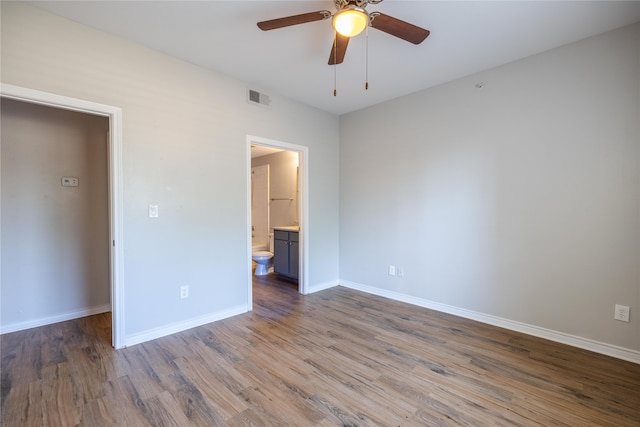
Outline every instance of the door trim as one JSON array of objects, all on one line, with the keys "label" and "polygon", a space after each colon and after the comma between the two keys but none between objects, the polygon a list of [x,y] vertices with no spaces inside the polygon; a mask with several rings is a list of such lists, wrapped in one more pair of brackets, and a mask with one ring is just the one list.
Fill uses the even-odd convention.
[{"label": "door trim", "polygon": [[302,294],[308,294],[308,234],[309,227],[308,210],[308,173],[309,151],[308,147],[270,139],[251,135],[247,135],[246,140],[246,180],[247,244],[248,300],[248,310],[251,311],[253,306],[252,289],[252,281],[251,256],[252,254],[251,233],[251,144],[273,147],[289,151],[297,152],[299,156],[299,171],[298,190],[300,199],[298,216],[300,229],[299,237],[300,241],[299,254],[300,263],[299,286],[299,292]]},{"label": "door trim", "polygon": [[13,85],[0,83],[0,95],[6,98],[101,116],[109,118],[108,158],[109,184],[109,200],[110,266],[111,307],[112,315],[112,344],[114,348],[119,349],[124,347],[124,287],[123,264],[123,189],[122,166],[122,112],[120,108]]}]

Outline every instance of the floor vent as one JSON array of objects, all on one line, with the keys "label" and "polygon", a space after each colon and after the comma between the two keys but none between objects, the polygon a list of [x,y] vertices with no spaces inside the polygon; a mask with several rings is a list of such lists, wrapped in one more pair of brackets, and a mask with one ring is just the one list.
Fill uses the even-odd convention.
[{"label": "floor vent", "polygon": [[268,95],[259,92],[251,89],[247,89],[248,102],[250,103],[260,105],[264,107],[270,107],[270,99]]}]

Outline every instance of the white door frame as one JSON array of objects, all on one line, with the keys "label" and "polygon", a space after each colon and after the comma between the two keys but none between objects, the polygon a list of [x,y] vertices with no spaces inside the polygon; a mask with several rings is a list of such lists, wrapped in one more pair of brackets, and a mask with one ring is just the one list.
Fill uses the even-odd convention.
[{"label": "white door frame", "polygon": [[247,178],[246,183],[247,229],[247,260],[248,264],[247,268],[248,274],[248,311],[252,310],[253,305],[252,290],[252,270],[251,265],[252,261],[251,257],[252,253],[251,230],[251,144],[277,148],[288,151],[298,152],[299,157],[299,178],[298,182],[299,202],[299,210],[298,214],[300,230],[299,237],[300,242],[299,249],[300,268],[299,281],[299,292],[302,294],[308,294],[308,241],[307,237],[309,225],[308,216],[308,164],[309,152],[308,147],[298,145],[251,135],[247,135],[246,142],[246,174]]},{"label": "white door frame", "polygon": [[109,207],[111,252],[110,263],[111,304],[112,316],[112,345],[117,349],[124,348],[124,299],[123,258],[122,250],[123,244],[123,234],[122,225],[123,221],[122,138],[122,112],[120,108],[54,94],[35,90],[8,84],[0,83],[0,96],[16,100],[101,116],[109,118],[108,156],[109,162]]}]

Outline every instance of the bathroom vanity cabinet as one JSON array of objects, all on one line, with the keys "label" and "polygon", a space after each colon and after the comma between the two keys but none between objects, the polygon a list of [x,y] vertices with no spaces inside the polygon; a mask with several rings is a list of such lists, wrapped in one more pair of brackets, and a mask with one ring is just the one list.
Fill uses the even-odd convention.
[{"label": "bathroom vanity cabinet", "polygon": [[274,255],[273,259],[274,271],[278,274],[293,279],[298,279],[299,269],[299,231],[286,229],[290,227],[283,227],[279,228],[274,228]]}]

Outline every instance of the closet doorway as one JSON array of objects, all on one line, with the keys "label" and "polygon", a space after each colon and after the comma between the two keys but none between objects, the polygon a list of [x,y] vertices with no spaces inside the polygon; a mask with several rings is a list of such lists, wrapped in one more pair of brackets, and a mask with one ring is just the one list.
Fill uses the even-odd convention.
[{"label": "closet doorway", "polygon": [[[297,268],[298,292],[307,295],[308,271],[308,238],[308,217],[307,182],[308,148],[297,145],[254,136],[247,136],[247,224],[248,236],[247,240],[248,280],[248,306],[251,310],[253,306],[253,276],[251,255],[254,243],[260,243],[263,239],[269,245],[269,234],[273,235],[273,227],[286,226],[299,227],[298,236]],[[260,174],[260,170],[269,171],[265,174],[277,183],[268,186],[266,203],[268,207],[266,212],[261,213],[258,221],[253,209],[255,188],[252,176],[254,171]],[[285,169],[280,172],[272,166],[268,166],[264,160],[270,155],[287,159],[286,162],[297,161],[297,168],[292,172]],[[252,166],[252,157],[264,158],[257,160]],[[289,178],[277,176],[281,173]],[[267,226],[263,227],[262,222],[266,222]],[[263,194],[264,190],[257,193]]]},{"label": "closet doorway", "polygon": [[[10,187],[3,184],[3,215],[5,205],[24,205],[20,215],[2,219],[3,250],[3,264],[10,261],[5,254],[9,254],[19,262],[18,269],[2,269],[3,302],[6,296],[12,296],[20,300],[21,308],[13,312],[10,318],[3,309],[2,334],[89,315],[102,311],[111,311],[112,345],[116,348],[123,348],[123,321],[122,259],[121,110],[118,108],[6,84],[2,84],[0,93],[3,103],[12,103],[14,112],[27,112],[10,119],[19,126],[22,121],[34,128],[52,129],[61,134],[60,142],[64,145],[74,140],[79,141],[89,125],[90,141],[100,141],[101,148],[96,151],[86,145],[79,144],[80,150],[87,153],[68,152],[68,157],[92,158],[98,162],[82,166],[67,166],[67,148],[38,146],[33,149],[52,150],[49,156],[38,153],[27,162],[41,165],[42,170],[30,168],[35,173],[21,174],[4,161],[21,162],[20,156],[29,156],[29,150],[3,143],[3,175],[7,172],[8,181],[14,180]],[[68,305],[65,299],[65,290],[58,290],[58,307],[51,312],[52,299],[24,300],[29,297],[28,292],[11,292],[16,283],[30,283],[39,286],[37,272],[44,274],[53,273],[63,285],[74,280],[80,284],[89,279],[101,283],[98,290],[80,287],[73,290],[83,295],[72,295],[76,302]],[[13,229],[29,230],[29,237],[5,241],[5,231]],[[92,197],[92,192],[101,192],[101,198],[78,202],[81,197]],[[90,207],[79,211],[65,208],[79,203]],[[90,170],[95,167],[104,168],[101,176]],[[100,241],[94,249],[87,249],[93,239]],[[54,123],[59,119],[63,120],[72,117],[66,124]],[[45,288],[31,290],[36,293],[51,291]],[[102,266],[98,268],[87,265],[94,262]],[[12,277],[4,277],[7,271],[15,273]],[[92,223],[87,217],[97,217],[97,222]],[[19,139],[24,136],[20,132],[14,136]],[[43,108],[52,112],[42,114]],[[55,259],[48,258],[47,254],[53,254]],[[16,157],[5,159],[5,154]],[[95,231],[96,223],[102,230]],[[91,210],[94,205],[100,212]],[[79,123],[78,127],[68,123]]]}]

